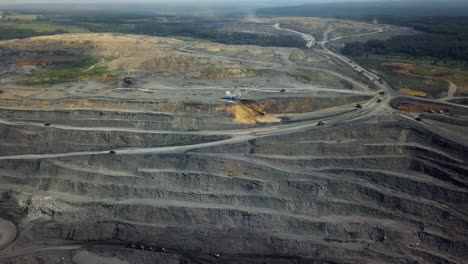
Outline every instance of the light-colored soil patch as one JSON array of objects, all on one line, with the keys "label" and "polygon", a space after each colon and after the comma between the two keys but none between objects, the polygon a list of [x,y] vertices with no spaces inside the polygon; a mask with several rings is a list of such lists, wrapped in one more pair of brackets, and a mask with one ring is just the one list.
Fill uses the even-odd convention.
[{"label": "light-colored soil patch", "polygon": [[269,62],[279,61],[281,57],[280,51],[276,48],[255,46],[251,45],[228,45],[216,43],[208,43],[199,43],[192,48],[195,50],[197,50],[210,53],[217,54],[229,57],[233,57],[243,59],[255,60]]},{"label": "light-colored soil patch", "polygon": [[400,90],[403,94],[413,96],[425,97],[427,95],[426,93],[422,91],[418,91],[412,90],[408,88],[401,88]]},{"label": "light-colored soil patch", "polygon": [[260,102],[245,100],[233,105],[221,106],[216,109],[219,111],[226,111],[231,112],[234,116],[234,122],[244,124],[266,123],[279,122],[280,119],[271,115],[277,115],[293,113],[303,113],[312,112],[320,109],[357,102],[368,98],[356,96],[347,96],[349,97],[321,98],[316,97],[294,98],[278,98],[271,100]]},{"label": "light-colored soil patch", "polygon": [[242,103],[224,107],[220,107],[219,110],[230,111],[234,116],[233,121],[240,124],[270,123],[280,122],[280,118],[272,117],[265,113],[265,106],[256,104],[243,104]]},{"label": "light-colored soil patch", "polygon": [[422,112],[437,111],[442,110],[442,108],[438,106],[429,104],[400,104],[402,105],[398,105],[398,109],[403,111],[410,112]]},{"label": "light-colored soil patch", "polygon": [[193,77],[207,79],[225,79],[240,78],[244,78],[253,77],[257,76],[256,72],[254,71],[243,69],[204,69],[198,74]]}]

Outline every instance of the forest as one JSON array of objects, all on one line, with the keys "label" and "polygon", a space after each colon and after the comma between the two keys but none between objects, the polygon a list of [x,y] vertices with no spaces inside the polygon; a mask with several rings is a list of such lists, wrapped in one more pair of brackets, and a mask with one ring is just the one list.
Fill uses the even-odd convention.
[{"label": "forest", "polygon": [[219,31],[216,24],[212,25],[208,23],[196,22],[170,23],[151,22],[150,23],[140,24],[136,25],[129,33],[149,35],[160,36],[177,36],[188,37],[207,40],[224,44],[243,45],[273,46],[284,47],[295,47],[300,48],[304,47],[304,40],[298,36],[282,35],[275,36],[251,33]]},{"label": "forest", "polygon": [[[238,23],[238,20],[230,18],[208,18],[188,16],[181,16],[159,15],[142,13],[135,14],[103,12],[90,12],[88,13],[79,12],[60,14],[50,13],[39,15],[38,18],[30,21],[6,19],[0,21],[0,40],[33,37],[33,36],[80,32],[109,32],[118,33],[137,34],[166,37],[185,37],[199,39],[226,44],[239,45],[251,45],[305,48],[303,39],[298,36],[288,35],[274,35],[239,32],[223,30],[224,25]],[[41,30],[37,30],[40,25]]]},{"label": "forest", "polygon": [[267,17],[280,16],[328,17],[370,22],[377,20],[379,23],[410,27],[419,30],[419,34],[412,35],[398,36],[388,40],[371,40],[365,43],[359,42],[347,43],[342,52],[346,55],[352,56],[383,55],[391,55],[415,57],[429,57],[438,60],[451,60],[468,61],[468,1],[444,1],[444,5],[436,4],[431,0],[426,1],[392,1],[341,3],[319,3],[284,7],[264,8],[257,10],[257,15]]},{"label": "forest", "polygon": [[385,23],[411,27],[420,31],[421,33],[413,35],[397,36],[387,40],[370,40],[366,42],[355,42],[347,43],[342,50],[343,54],[351,56],[386,55],[399,55],[415,57],[429,57],[441,60],[451,60],[468,61],[468,17],[416,17],[406,18],[384,17],[379,20]]},{"label": "forest", "polygon": [[433,0],[428,0],[424,1],[356,1],[352,2],[338,1],[334,3],[315,3],[300,5],[261,8],[256,11],[257,16],[269,17],[284,16],[313,17],[328,17],[350,19],[354,19],[367,16],[381,17],[382,16],[411,17],[444,16],[465,16],[468,12],[468,2],[464,1],[444,0],[444,4],[440,5],[441,1]]},{"label": "forest", "polygon": [[43,31],[39,32],[32,29],[26,29],[7,27],[1,27],[0,25],[0,40],[17,39],[43,35],[50,35],[68,33],[64,31],[63,30]]}]

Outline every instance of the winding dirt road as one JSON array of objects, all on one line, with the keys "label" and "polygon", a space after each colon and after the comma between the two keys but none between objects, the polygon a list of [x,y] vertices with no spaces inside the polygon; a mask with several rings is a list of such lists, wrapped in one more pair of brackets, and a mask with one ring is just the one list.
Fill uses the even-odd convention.
[{"label": "winding dirt road", "polygon": [[[284,64],[273,62],[267,62],[263,61],[242,59],[238,58],[220,55],[216,55],[209,53],[203,52],[196,50],[189,49],[193,47],[198,43],[190,43],[183,46],[178,47],[177,50],[182,53],[187,53],[196,55],[202,57],[217,59],[225,59],[247,63],[252,63],[264,66],[272,67],[276,69],[282,70],[285,66],[289,66],[289,64]],[[339,78],[347,81],[353,84],[355,88],[357,88],[366,91],[370,90],[368,86],[362,83],[342,74],[329,70],[320,68],[305,66],[293,65],[295,68],[305,70],[311,70],[325,72],[333,75]]]},{"label": "winding dirt road", "polygon": [[330,40],[328,38],[329,33],[333,31],[333,29],[330,25],[325,31],[324,35],[324,39],[318,43],[322,47],[323,51],[322,52],[335,58],[340,60],[364,76],[370,81],[372,82],[381,89],[387,92],[391,92],[393,91],[389,85],[375,81],[381,78],[380,77],[361,66],[354,63],[348,58],[342,55],[329,50],[326,46],[327,43],[333,41],[344,38],[356,37],[360,36],[376,34],[383,32],[383,31],[380,27],[378,31],[368,33],[358,34],[338,37]]},{"label": "winding dirt road", "polygon": [[310,48],[316,44],[316,40],[315,39],[312,35],[289,29],[280,27],[280,23],[277,23],[273,25],[274,28],[280,30],[291,32],[292,32],[301,36],[306,42],[306,47],[309,48]]},{"label": "winding dirt road", "polygon": [[17,230],[15,225],[11,222],[4,219],[0,218],[0,251],[9,246],[15,239],[17,234]]}]

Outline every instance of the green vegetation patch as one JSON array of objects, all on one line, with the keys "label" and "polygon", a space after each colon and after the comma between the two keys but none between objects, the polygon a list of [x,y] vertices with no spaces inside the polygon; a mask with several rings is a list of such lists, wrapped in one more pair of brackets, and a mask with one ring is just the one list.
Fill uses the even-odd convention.
[{"label": "green vegetation patch", "polygon": [[[133,32],[135,25],[135,24],[128,23],[130,24],[124,23],[113,24],[109,23],[76,23],[75,26],[79,28],[85,28],[87,31],[92,32],[103,32],[124,33],[129,33]],[[74,24],[74,21],[70,21],[69,24]],[[59,21],[54,21],[57,22]]]},{"label": "green vegetation patch", "polygon": [[399,73],[392,72],[387,76],[391,76],[393,82],[397,82],[399,84],[395,85],[400,88],[407,88],[416,91],[421,91],[427,93],[431,97],[436,98],[440,98],[445,96],[448,89],[448,82],[444,80],[438,79],[419,77],[411,76]]},{"label": "green vegetation patch", "polygon": [[214,43],[210,41],[205,39],[198,38],[186,36],[167,36],[167,37],[184,41],[188,41],[204,43]]},{"label": "green vegetation patch", "polygon": [[300,76],[304,77],[303,78],[309,82],[322,83],[328,83],[333,82],[337,79],[336,78],[335,76],[325,72],[317,71],[311,71],[313,72],[308,72]]},{"label": "green vegetation patch", "polygon": [[68,33],[86,33],[90,31],[87,29],[75,26],[67,25],[60,25],[48,23],[30,21],[26,22],[20,21],[16,22],[12,21],[6,21],[4,22],[0,22],[0,40],[4,40],[20,38],[25,38],[43,35],[48,35]]},{"label": "green vegetation patch", "polygon": [[[274,36],[252,33],[222,31],[224,23],[220,23],[220,18],[211,18],[188,16],[169,16],[144,13],[129,14],[118,12],[89,12],[56,13],[50,12],[39,14],[17,14],[14,18],[0,19],[0,40],[31,37],[35,36],[68,33],[108,32],[115,33],[137,34],[166,37],[177,37],[184,40],[202,42],[202,40],[234,45],[247,45],[293,47],[304,48],[304,40],[298,36],[290,35],[282,35]],[[233,20],[227,19],[226,23],[233,23]]]},{"label": "green vegetation patch", "polygon": [[68,25],[60,25],[47,23],[27,22],[15,23],[8,22],[4,23],[0,23],[0,27],[5,28],[5,27],[13,29],[22,29],[31,30],[37,32],[45,32],[58,31],[60,30],[69,33],[86,33],[91,32],[88,30],[80,27]]},{"label": "green vegetation patch", "polygon": [[102,60],[98,58],[87,58],[80,61],[63,65],[53,66],[49,68],[42,71],[35,75],[30,77],[22,82],[22,84],[29,85],[49,85],[61,83],[77,81],[82,79],[86,79],[94,77],[100,77],[109,74],[115,73],[116,72],[106,69],[108,68],[96,65],[102,61]]},{"label": "green vegetation patch", "polygon": [[324,69],[328,69],[335,72],[345,75],[355,80],[365,83],[369,85],[373,85],[371,81],[370,83],[369,80],[361,74],[356,71],[352,68],[347,65],[341,64],[336,64],[341,62],[334,61],[334,63],[330,63],[323,66]]},{"label": "green vegetation patch", "polygon": [[261,53],[260,58],[269,61],[279,61],[281,58],[280,54],[275,50],[273,49],[263,49]]},{"label": "green vegetation patch", "polygon": [[464,17],[444,17],[440,16],[434,17],[408,17],[404,18],[398,17],[387,17],[380,19],[381,22],[414,28],[422,32],[418,34],[397,36],[391,38],[386,40],[370,40],[366,42],[354,42],[346,43],[342,50],[343,54],[353,56],[377,55],[402,56],[411,57],[419,59],[431,57],[436,60],[440,60],[444,61],[451,60],[456,60],[467,63],[468,59],[468,20]]},{"label": "green vegetation patch", "polygon": [[328,72],[320,71],[298,71],[300,72],[289,73],[289,75],[299,80],[309,83],[319,84],[328,86],[345,88],[348,89],[352,89],[353,85],[345,80],[341,79],[334,75]]},{"label": "green vegetation patch", "polygon": [[462,71],[464,70],[446,68],[427,66],[429,65],[416,65],[416,67],[412,69],[411,68],[411,73],[419,75],[428,76],[439,78],[446,78],[451,80],[452,81],[457,82],[457,80],[468,82],[468,71]]},{"label": "green vegetation patch", "polygon": [[410,73],[417,75],[426,76],[444,80],[448,80],[452,82],[457,86],[457,90],[456,95],[466,95],[468,92],[468,70],[461,68],[440,67],[436,66],[428,65],[422,65],[418,64],[410,70]]},{"label": "green vegetation patch", "polygon": [[299,63],[307,63],[308,61],[308,56],[302,51],[298,49],[293,49],[289,57],[290,60]]},{"label": "green vegetation patch", "polygon": [[38,17],[38,15],[32,14],[14,14],[12,15],[7,15],[2,18],[2,19],[9,20],[25,20],[29,21],[36,20]]}]

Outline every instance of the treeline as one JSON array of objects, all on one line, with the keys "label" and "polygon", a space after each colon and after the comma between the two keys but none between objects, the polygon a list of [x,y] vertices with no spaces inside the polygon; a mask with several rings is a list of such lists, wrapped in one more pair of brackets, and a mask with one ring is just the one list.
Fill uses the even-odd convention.
[{"label": "treeline", "polygon": [[387,40],[370,40],[366,42],[355,42],[347,43],[342,50],[343,54],[351,56],[386,55],[402,55],[416,57],[431,57],[440,60],[447,60],[445,59],[455,60],[468,61],[468,17],[441,17],[431,18],[429,17],[424,19],[420,18],[411,18],[401,19],[387,18],[381,19],[386,22],[413,27],[424,32],[422,33],[413,35],[397,36]]},{"label": "treeline", "polygon": [[410,27],[422,32],[434,34],[468,36],[468,16],[425,16],[421,17],[415,16],[382,16],[378,17],[372,16],[367,16],[360,19],[370,22],[374,19],[376,19],[381,23]]},{"label": "treeline", "polygon": [[188,37],[206,40],[225,44],[240,45],[251,45],[305,48],[305,41],[298,36],[290,35],[269,35],[250,33],[225,31],[221,30],[226,24],[238,23],[238,19],[228,18],[209,18],[186,16],[169,16],[162,15],[106,13],[102,15],[88,15],[80,13],[76,14],[58,17],[52,17],[52,22],[54,22],[86,28],[92,32],[107,32],[136,34],[166,37]]},{"label": "treeline", "polygon": [[468,12],[468,3],[461,1],[453,1],[449,0],[439,1],[432,1],[367,1],[348,3],[350,2],[328,3],[317,3],[289,6],[261,8],[256,11],[256,15],[269,17],[276,16],[294,16],[317,17],[355,18],[354,19],[368,16],[409,16],[413,17],[418,16],[424,17],[431,16],[465,16]]},{"label": "treeline", "polygon": [[32,37],[37,36],[48,35],[61,34],[66,33],[66,32],[62,30],[48,31],[37,31],[30,29],[22,29],[18,28],[2,27],[0,25],[0,40],[18,39]]},{"label": "treeline", "polygon": [[355,56],[382,55],[405,55],[415,57],[432,57],[441,60],[447,59],[468,61],[468,39],[461,39],[455,36],[446,36],[426,34],[421,34],[414,36],[398,36],[388,40],[370,40],[364,43],[360,42],[356,42],[346,43],[342,51],[343,55]]},{"label": "treeline", "polygon": [[236,32],[229,32],[219,31],[217,27],[213,26],[206,26],[210,24],[196,23],[147,23],[145,24],[137,24],[131,31],[131,33],[147,35],[162,36],[177,36],[197,38],[225,44],[240,45],[276,46],[281,47],[294,47],[301,48],[305,46],[305,41],[301,38],[296,36],[284,35],[275,36],[250,33]]},{"label": "treeline", "polygon": [[202,32],[193,35],[193,37],[209,40],[215,42],[226,44],[237,45],[253,45],[262,46],[285,47],[292,47],[301,48],[305,47],[305,42],[302,38],[294,36],[286,35],[281,35],[275,36],[255,34],[254,33],[232,32],[216,32],[212,33],[206,32]]},{"label": "treeline", "polygon": [[65,33],[67,32],[61,30],[48,32],[43,32],[35,30],[34,23],[79,27],[95,33],[105,32],[135,34],[166,37],[187,37],[206,40],[225,44],[238,45],[250,45],[305,48],[305,41],[298,36],[292,35],[273,35],[227,31],[222,29],[227,25],[234,25],[240,22],[238,18],[233,17],[213,18],[189,16],[165,15],[158,15],[147,13],[99,12],[100,11],[81,12],[59,13],[49,12],[40,14],[36,20],[26,22],[18,20],[12,21],[3,20],[12,24],[21,24],[27,25],[31,28],[10,27],[0,19],[0,39],[26,38],[41,35],[47,35]]}]

